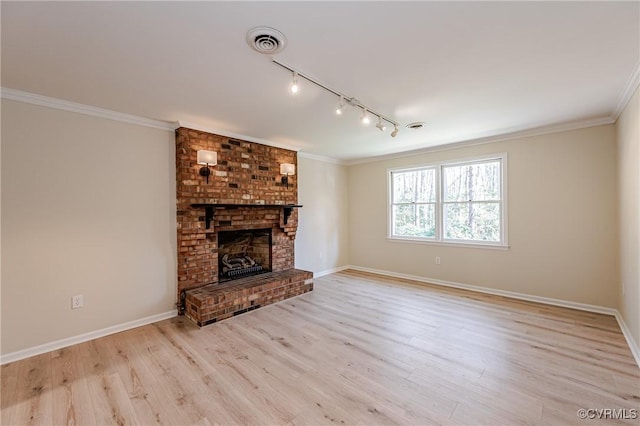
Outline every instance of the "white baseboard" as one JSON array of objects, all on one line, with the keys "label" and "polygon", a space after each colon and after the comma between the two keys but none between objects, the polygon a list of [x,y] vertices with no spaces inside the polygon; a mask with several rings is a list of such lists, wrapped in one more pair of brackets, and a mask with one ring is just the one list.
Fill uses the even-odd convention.
[{"label": "white baseboard", "polygon": [[[485,287],[440,280],[431,278],[363,267],[352,265],[348,265],[314,273],[314,279],[327,275],[349,269],[397,278],[408,279],[414,281],[462,289],[551,305],[576,309],[590,312],[613,315],[617,320],[634,358],[640,368],[640,350],[622,316],[617,309],[605,307],[531,295],[515,292],[493,289]],[[29,348],[0,356],[0,365],[12,362],[112,334],[152,323],[177,316],[177,309],[167,312],[143,318],[118,325]]]},{"label": "white baseboard", "polygon": [[0,365],[5,364],[48,352],[91,340],[131,329],[177,316],[177,309],[167,312],[150,316],[136,320],[71,337],[51,342],[0,356]]},{"label": "white baseboard", "polygon": [[454,282],[407,274],[375,269],[353,265],[350,265],[341,269],[342,270],[349,269],[397,278],[461,289],[477,292],[507,297],[522,300],[575,309],[595,313],[611,315],[615,317],[618,323],[636,362],[640,368],[640,350],[625,322],[621,314],[617,309],[595,305],[581,303],[514,292],[473,285]]},{"label": "white baseboard", "polygon": [[342,271],[351,268],[351,266],[347,265],[339,267],[330,269],[318,272],[314,272],[314,278],[318,278],[327,275]]},{"label": "white baseboard", "polygon": [[531,295],[517,292],[495,289],[491,288],[436,279],[375,269],[351,265],[349,268],[354,270],[398,278],[407,279],[420,282],[462,289],[489,294],[529,301],[581,310],[591,312],[611,315],[615,315],[617,309],[581,303]]},{"label": "white baseboard", "polygon": [[639,343],[635,342],[635,341],[623,317],[620,312],[616,310],[615,316],[619,324],[623,334],[626,340],[638,366],[640,367],[640,350]]}]

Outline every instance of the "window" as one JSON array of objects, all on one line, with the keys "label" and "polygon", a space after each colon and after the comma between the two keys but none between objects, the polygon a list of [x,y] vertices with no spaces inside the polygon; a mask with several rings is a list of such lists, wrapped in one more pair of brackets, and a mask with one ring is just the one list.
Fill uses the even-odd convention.
[{"label": "window", "polygon": [[434,238],[436,234],[436,168],[426,168],[422,169],[392,172],[393,201],[392,210],[392,235],[397,236]]},{"label": "window", "polygon": [[389,237],[395,239],[406,239],[430,242],[478,244],[485,245],[506,246],[506,212],[504,170],[506,161],[506,154],[463,161],[442,163],[407,169],[394,169],[389,171],[390,196]]}]

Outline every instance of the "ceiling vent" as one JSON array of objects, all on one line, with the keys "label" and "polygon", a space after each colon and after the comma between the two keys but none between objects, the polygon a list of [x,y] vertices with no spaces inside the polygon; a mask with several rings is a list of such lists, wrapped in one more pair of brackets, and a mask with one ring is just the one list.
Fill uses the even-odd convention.
[{"label": "ceiling vent", "polygon": [[247,42],[251,48],[260,53],[271,55],[278,53],[284,49],[287,43],[286,37],[282,33],[275,29],[268,27],[257,27],[248,31],[246,38]]},{"label": "ceiling vent", "polygon": [[414,122],[406,125],[406,128],[417,130],[417,129],[421,129],[427,124],[424,122]]}]

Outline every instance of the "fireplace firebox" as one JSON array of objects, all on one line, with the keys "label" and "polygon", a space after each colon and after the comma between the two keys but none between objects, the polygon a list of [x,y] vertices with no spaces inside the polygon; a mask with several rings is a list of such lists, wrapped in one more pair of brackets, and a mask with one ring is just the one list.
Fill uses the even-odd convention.
[{"label": "fireplace firebox", "polygon": [[221,231],[217,233],[218,243],[219,282],[227,281],[272,271],[272,229],[256,229],[254,230],[245,230]]}]

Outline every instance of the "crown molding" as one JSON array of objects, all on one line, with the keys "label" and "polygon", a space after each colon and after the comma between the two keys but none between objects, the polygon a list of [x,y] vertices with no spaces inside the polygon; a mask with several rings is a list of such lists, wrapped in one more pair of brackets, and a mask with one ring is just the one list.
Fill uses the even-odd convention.
[{"label": "crown molding", "polygon": [[322,156],[317,155],[304,152],[298,152],[298,157],[304,158],[312,160],[330,163],[340,165],[346,165],[346,161],[330,157]]},{"label": "crown molding", "polygon": [[636,66],[634,70],[627,81],[625,88],[620,96],[616,107],[612,113],[611,116],[615,122],[619,117],[635,92],[640,85],[640,61]]},{"label": "crown molding", "polygon": [[293,146],[250,136],[232,132],[225,130],[187,121],[179,120],[177,123],[177,128],[182,127],[214,134],[232,138],[256,143],[273,147],[294,151],[298,152],[301,148]]},{"label": "crown molding", "polygon": [[562,123],[515,131],[507,131],[491,136],[476,139],[447,143],[420,149],[406,151],[384,155],[351,160],[343,162],[349,166],[407,157],[441,151],[445,151],[479,145],[487,144],[536,136],[598,126],[611,124],[615,123],[615,119],[610,116],[593,119]]},{"label": "crown molding", "polygon": [[175,123],[164,121],[151,119],[100,108],[35,94],[18,90],[2,87],[0,90],[0,98],[5,99],[72,112],[136,125],[170,131],[176,130]]},{"label": "crown molding", "polygon": [[299,151],[300,147],[295,147],[245,135],[231,132],[224,130],[201,125],[193,122],[183,121],[171,122],[151,119],[77,103],[8,88],[0,87],[0,97],[5,99],[83,114],[111,120],[169,131],[173,131],[180,127],[185,127],[233,138],[240,139],[261,144],[294,151]]},{"label": "crown molding", "polygon": [[300,152],[300,147],[275,142],[183,120],[175,122],[156,120],[49,97],[4,87],[0,87],[0,98],[83,114],[111,120],[169,131],[173,131],[177,128],[184,127],[215,134],[297,152],[300,157],[330,163],[349,166],[393,159],[490,143],[579,129],[615,123],[640,84],[640,62],[630,77],[614,111],[610,116],[587,120],[549,125],[528,129],[511,129],[505,130],[495,135],[469,140],[445,142],[435,146],[377,156],[346,160]]}]

